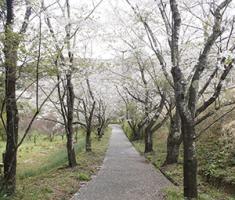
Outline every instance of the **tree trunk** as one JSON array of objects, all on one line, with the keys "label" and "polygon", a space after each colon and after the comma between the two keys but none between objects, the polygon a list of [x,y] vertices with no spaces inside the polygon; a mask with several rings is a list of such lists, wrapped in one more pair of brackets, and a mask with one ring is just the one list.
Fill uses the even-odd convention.
[{"label": "tree trunk", "polygon": [[73,167],[77,165],[76,158],[73,141],[73,136],[74,132],[73,127],[73,118],[74,100],[74,95],[73,86],[71,80],[71,74],[67,74],[66,76],[67,80],[67,105],[68,109],[67,118],[67,149],[68,157],[69,167]]},{"label": "tree trunk", "polygon": [[136,128],[132,130],[133,134],[133,136],[132,141],[136,141],[140,139],[140,136],[138,128]]},{"label": "tree trunk", "polygon": [[131,140],[134,141],[140,140],[141,138],[141,128],[138,127],[138,125],[132,125],[134,126],[130,126],[132,131],[132,136]]},{"label": "tree trunk", "polygon": [[90,152],[91,150],[91,132],[90,128],[87,129],[86,138],[86,152]]},{"label": "tree trunk", "polygon": [[4,156],[4,181],[3,185],[4,187],[4,191],[9,194],[10,194],[14,193],[16,184],[16,175],[17,157],[17,152],[16,148],[15,141],[17,141],[17,137],[18,137],[15,131],[17,130],[12,131],[11,129],[12,133],[8,128],[6,150]]},{"label": "tree trunk", "polygon": [[197,166],[196,149],[195,140],[194,142],[195,133],[194,122],[192,121],[187,120],[186,118],[182,118],[182,133],[183,137],[184,153],[184,167],[183,165],[184,171],[184,195],[188,200],[197,199],[198,194],[197,191]]},{"label": "tree trunk", "polygon": [[99,116],[99,120],[98,118],[99,124],[97,130],[97,134],[99,142],[100,141],[103,135],[104,130],[105,126],[105,120],[101,118],[103,117]]},{"label": "tree trunk", "polygon": [[182,142],[181,126],[181,122],[179,113],[176,111],[175,115],[172,117],[170,127],[170,131],[167,140],[167,154],[166,159],[164,163],[164,165],[173,164],[178,162],[179,152],[180,146]]},{"label": "tree trunk", "polygon": [[37,142],[37,137],[38,136],[34,135],[34,144],[38,143]]},{"label": "tree trunk", "polygon": [[102,125],[99,127],[97,129],[98,140],[100,141],[103,135],[103,122]]},{"label": "tree trunk", "polygon": [[50,138],[50,142],[53,142],[54,136],[54,134],[52,133],[50,133],[49,138]]},{"label": "tree trunk", "polygon": [[152,136],[152,132],[150,130],[146,129],[145,132],[145,153],[148,153],[153,151],[153,147]]},{"label": "tree trunk", "polygon": [[16,90],[15,85],[16,87],[16,58],[17,54],[14,49],[9,48],[11,49],[5,47],[6,71],[6,89],[5,87],[6,93],[6,133],[7,139],[4,161],[4,182],[5,188],[7,192],[12,193],[15,191],[15,185],[16,167],[17,161],[16,157],[17,155],[18,133],[18,120],[19,122],[18,113],[15,91]]},{"label": "tree trunk", "polygon": [[68,159],[69,167],[75,167],[77,165],[75,152],[74,147],[73,140],[73,136],[71,134],[67,134],[67,149]]},{"label": "tree trunk", "polygon": [[6,192],[10,194],[14,193],[15,189],[16,181],[16,175],[17,155],[18,133],[18,120],[19,122],[16,95],[16,83],[17,61],[18,37],[18,35],[14,33],[12,28],[13,22],[13,1],[8,0],[7,3],[7,22],[5,28],[4,54],[5,56],[5,70],[6,75],[5,82],[5,89],[6,111],[6,148],[4,156],[4,188]]}]

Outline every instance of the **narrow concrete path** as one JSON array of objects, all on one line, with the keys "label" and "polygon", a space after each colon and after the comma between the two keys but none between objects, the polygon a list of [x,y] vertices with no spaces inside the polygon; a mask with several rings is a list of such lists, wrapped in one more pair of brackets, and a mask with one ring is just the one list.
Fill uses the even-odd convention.
[{"label": "narrow concrete path", "polygon": [[97,176],[85,186],[81,188],[79,192],[71,199],[76,200],[163,200],[163,196],[161,190],[171,184],[167,179],[150,164],[146,162],[145,158],[139,155],[139,154],[134,148],[125,135],[119,125],[112,125],[112,134],[110,140],[110,142],[103,165]]}]

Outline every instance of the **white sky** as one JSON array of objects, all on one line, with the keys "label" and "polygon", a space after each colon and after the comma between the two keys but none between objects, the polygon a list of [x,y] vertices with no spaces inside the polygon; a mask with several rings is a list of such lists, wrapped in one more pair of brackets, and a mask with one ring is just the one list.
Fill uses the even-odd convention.
[{"label": "white sky", "polygon": [[[91,53],[91,49],[90,52],[89,50],[90,54],[88,57],[99,58],[111,58],[115,55],[114,54],[109,47],[111,35],[113,34],[113,29],[115,28],[115,24],[118,24],[118,20],[114,13],[114,9],[124,9],[127,5],[125,1],[123,0],[103,0],[103,1],[95,11],[92,15],[91,17],[95,19],[95,25],[93,26],[99,26],[97,27],[93,27],[96,29],[96,33],[97,37],[94,37],[94,34],[90,34],[92,35],[87,44],[88,45],[88,49],[92,47],[92,56]],[[84,12],[83,16],[87,16],[86,15],[85,13],[89,13],[92,9],[93,8],[92,3],[96,4],[100,1],[98,0],[70,0],[71,8],[71,15],[80,15],[79,12],[82,6],[84,8]],[[53,2],[55,1],[53,0],[48,0],[50,1],[45,1],[46,5],[48,5]],[[61,16],[61,12],[59,10],[57,15]],[[62,23],[62,21],[59,17],[59,21],[61,21]],[[65,0],[61,0],[62,3]],[[79,33],[78,36],[79,38]]]},{"label": "white sky", "polygon": [[[125,0],[103,0],[102,2],[92,15],[91,17],[95,20],[78,24],[88,31],[84,33],[78,33],[77,40],[77,49],[74,51],[81,57],[84,53],[84,45],[86,42],[87,48],[87,53],[86,57],[91,57],[101,59],[113,58],[122,51],[126,50],[127,48],[123,43],[118,36],[125,34],[127,34],[127,30],[133,35],[130,25],[132,25],[131,16],[133,16],[133,12],[128,5]],[[100,0],[70,0],[71,8],[71,14],[74,21],[79,21],[91,11],[93,7],[93,4],[97,4]],[[149,12],[155,12],[159,9],[156,8],[157,4],[154,0],[129,0],[134,4],[132,5],[138,4],[139,7],[148,9]],[[61,10],[56,11],[53,7],[47,13],[56,16],[57,25],[51,24],[55,27],[59,27],[64,34],[64,22],[67,23],[63,19]],[[166,38],[166,34],[157,32],[156,31],[157,38],[161,41],[161,45],[168,46]],[[203,24],[199,21],[195,21],[195,16],[193,21],[187,21],[188,19],[185,20],[185,12],[183,15],[183,23],[188,23],[194,26],[198,26],[198,23]],[[195,0],[181,0],[185,2],[188,1],[188,6],[199,2]],[[45,0],[45,4],[48,5],[56,1],[54,0]],[[140,31],[136,28],[143,26],[140,24],[132,28],[137,32]],[[159,26],[157,19],[154,19],[157,21],[152,22],[155,27]],[[188,31],[190,37],[192,37],[191,32],[193,33],[196,30]],[[202,36],[198,32],[196,36],[197,38],[199,34],[199,40]],[[63,7],[65,0],[60,0]],[[84,37],[87,37],[88,34],[90,36],[84,42]],[[42,0],[31,0],[40,2]],[[220,3],[220,0],[215,1]],[[77,25],[72,26],[76,27]]]}]

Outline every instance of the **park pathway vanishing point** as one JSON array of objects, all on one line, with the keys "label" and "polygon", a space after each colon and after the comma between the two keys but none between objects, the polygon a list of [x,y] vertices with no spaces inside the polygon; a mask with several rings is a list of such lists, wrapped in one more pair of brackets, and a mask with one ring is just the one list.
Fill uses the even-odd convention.
[{"label": "park pathway vanishing point", "polygon": [[112,135],[111,135],[109,147],[106,154],[103,165],[101,169],[95,178],[86,185],[82,187],[78,193],[71,200],[163,200],[162,189],[172,184],[159,172],[150,164],[146,162],[145,158],[137,152],[124,134],[121,128],[117,125],[113,125],[112,128]]}]

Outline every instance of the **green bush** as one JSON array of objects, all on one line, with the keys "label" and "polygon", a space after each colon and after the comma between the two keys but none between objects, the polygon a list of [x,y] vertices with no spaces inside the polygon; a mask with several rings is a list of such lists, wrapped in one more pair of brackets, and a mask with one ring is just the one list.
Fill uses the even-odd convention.
[{"label": "green bush", "polygon": [[122,125],[122,127],[124,131],[124,132],[127,136],[129,140],[132,140],[133,138],[133,133],[127,121],[125,121]]}]

